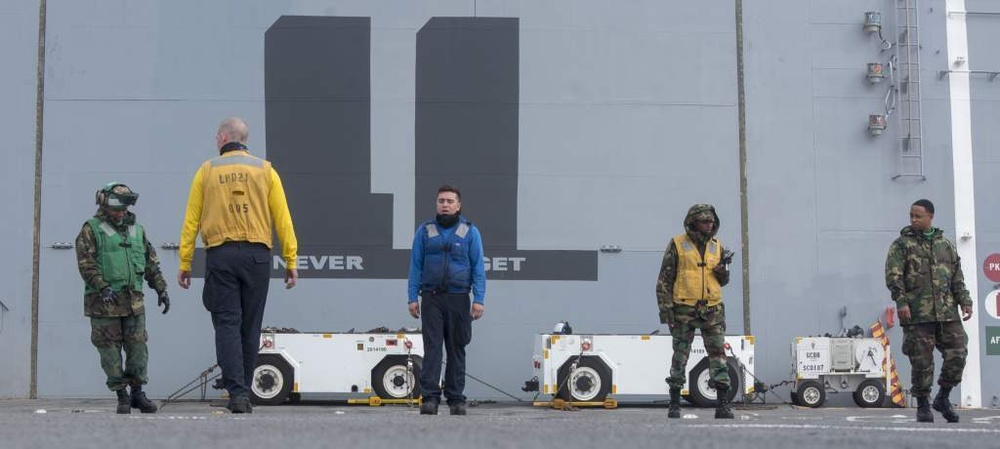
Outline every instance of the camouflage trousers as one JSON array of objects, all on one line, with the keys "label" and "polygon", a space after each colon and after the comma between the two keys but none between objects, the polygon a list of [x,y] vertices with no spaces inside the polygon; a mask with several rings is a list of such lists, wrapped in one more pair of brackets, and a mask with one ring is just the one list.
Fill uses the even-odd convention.
[{"label": "camouflage trousers", "polygon": [[[145,323],[145,314],[122,317],[91,317],[91,342],[97,349],[100,359],[101,366],[106,375],[106,386],[113,391],[121,390],[127,386],[143,385],[148,382],[147,373],[148,351],[146,343],[148,339]],[[122,349],[124,349],[126,357],[123,370]]]},{"label": "camouflage trousers", "polygon": [[674,325],[671,330],[673,351],[670,373],[668,383],[671,388],[684,389],[686,382],[686,367],[696,329],[700,329],[709,361],[710,386],[714,388],[729,387],[730,381],[727,362],[724,350],[724,338],[726,329],[724,305],[720,304],[711,307],[705,306],[688,306],[675,303],[673,307],[674,313]]},{"label": "camouflage trousers", "polygon": [[901,351],[910,358],[911,370],[911,392],[914,397],[926,397],[930,395],[934,374],[934,348],[941,352],[943,361],[938,383],[941,387],[953,387],[960,383],[966,362],[968,337],[960,321],[949,321],[912,324],[903,326],[904,339]]}]

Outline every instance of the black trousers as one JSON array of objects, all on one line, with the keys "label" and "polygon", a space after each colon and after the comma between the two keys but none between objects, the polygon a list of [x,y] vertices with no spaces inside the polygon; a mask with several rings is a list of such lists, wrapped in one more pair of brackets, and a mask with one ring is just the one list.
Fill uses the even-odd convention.
[{"label": "black trousers", "polygon": [[448,404],[464,403],[467,398],[463,395],[465,384],[466,347],[471,340],[472,332],[471,323],[470,298],[468,294],[443,294],[428,294],[422,298],[421,307],[422,334],[424,349],[424,356],[420,382],[423,399],[440,401],[442,393],[440,385],[443,345],[447,355],[447,363],[445,371],[444,394]]},{"label": "black trousers", "polygon": [[217,361],[222,371],[223,384],[231,397],[250,395],[250,387],[259,349],[260,332],[270,279],[271,265],[271,251],[266,245],[246,242],[227,242],[206,251],[206,270],[203,294],[203,304],[211,314],[215,335]]}]

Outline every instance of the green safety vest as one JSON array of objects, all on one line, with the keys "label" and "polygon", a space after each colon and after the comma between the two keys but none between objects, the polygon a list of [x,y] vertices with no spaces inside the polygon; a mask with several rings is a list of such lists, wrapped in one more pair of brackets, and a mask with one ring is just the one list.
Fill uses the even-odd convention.
[{"label": "green safety vest", "polygon": [[[144,242],[144,230],[140,224],[129,225],[125,234],[120,233],[109,223],[95,217],[86,221],[92,228],[96,239],[98,251],[96,259],[97,265],[104,279],[110,286],[113,291],[118,292],[128,289],[134,291],[141,291],[145,269],[146,253]],[[84,288],[87,294],[96,293],[100,291],[88,285]]]}]

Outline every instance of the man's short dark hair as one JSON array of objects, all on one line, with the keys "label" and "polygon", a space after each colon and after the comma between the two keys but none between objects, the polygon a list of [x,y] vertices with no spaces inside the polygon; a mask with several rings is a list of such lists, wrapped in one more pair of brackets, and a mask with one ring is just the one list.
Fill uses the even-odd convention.
[{"label": "man's short dark hair", "polygon": [[438,188],[438,194],[440,194],[444,192],[451,192],[456,194],[458,200],[461,201],[461,194],[458,188],[450,185],[445,184]]},{"label": "man's short dark hair", "polygon": [[913,203],[913,206],[920,206],[924,208],[929,214],[934,214],[934,206],[932,202],[926,199],[920,199]]}]

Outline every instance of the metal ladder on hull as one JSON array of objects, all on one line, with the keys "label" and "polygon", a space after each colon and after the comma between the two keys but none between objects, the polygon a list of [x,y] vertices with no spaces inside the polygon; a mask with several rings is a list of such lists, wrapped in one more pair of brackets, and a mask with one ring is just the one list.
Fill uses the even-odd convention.
[{"label": "metal ladder on hull", "polygon": [[924,168],[921,99],[920,45],[919,32],[919,0],[896,0],[896,17],[897,43],[895,47],[896,62],[897,66],[895,70],[901,79],[897,81],[897,103],[899,128],[897,133],[898,147],[898,163],[897,172],[891,179],[898,179],[904,177],[926,179]]}]

